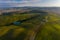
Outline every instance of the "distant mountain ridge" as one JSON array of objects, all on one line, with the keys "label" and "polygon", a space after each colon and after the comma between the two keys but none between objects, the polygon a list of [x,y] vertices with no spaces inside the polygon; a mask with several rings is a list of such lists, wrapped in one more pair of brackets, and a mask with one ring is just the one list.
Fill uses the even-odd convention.
[{"label": "distant mountain ridge", "polygon": [[46,10],[58,13],[60,13],[60,7],[3,7],[5,8],[0,8],[0,10],[7,10],[14,9],[18,9],[29,10]]}]

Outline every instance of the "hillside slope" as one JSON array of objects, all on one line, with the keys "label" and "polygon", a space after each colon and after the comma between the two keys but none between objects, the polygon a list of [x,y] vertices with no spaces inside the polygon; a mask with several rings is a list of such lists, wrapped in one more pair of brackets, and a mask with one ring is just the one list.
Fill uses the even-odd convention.
[{"label": "hillside slope", "polygon": [[33,10],[32,12],[28,12],[28,13],[25,12],[21,14],[19,13],[13,13],[10,15],[4,14],[6,15],[0,15],[0,40],[60,40],[59,36],[60,38],[60,31],[59,33],[60,29],[60,16],[59,16],[56,14],[51,13],[43,11],[38,12],[40,11],[36,11],[34,12]]},{"label": "hillside slope", "polygon": [[35,40],[60,40],[60,16],[57,14],[52,13],[48,14],[47,22],[44,24],[42,30],[41,30],[37,33],[36,38]]}]

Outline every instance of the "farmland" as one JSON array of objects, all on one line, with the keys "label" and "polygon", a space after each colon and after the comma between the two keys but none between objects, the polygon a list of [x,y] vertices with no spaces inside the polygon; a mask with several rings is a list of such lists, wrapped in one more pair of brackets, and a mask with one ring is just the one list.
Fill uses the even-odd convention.
[{"label": "farmland", "polygon": [[32,11],[20,13],[21,12],[18,12],[14,13],[16,12],[13,13],[12,11],[11,15],[9,12],[7,15],[7,13],[0,15],[0,40],[60,40],[59,36],[60,38],[60,20],[59,22],[60,18],[60,15],[59,17],[57,13],[57,15],[53,13],[45,12],[47,11],[42,11],[32,10]]}]

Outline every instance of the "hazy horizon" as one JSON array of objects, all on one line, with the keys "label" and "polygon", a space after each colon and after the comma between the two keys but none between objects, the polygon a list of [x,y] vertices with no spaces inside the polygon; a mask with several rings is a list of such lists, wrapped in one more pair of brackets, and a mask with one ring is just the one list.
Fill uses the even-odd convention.
[{"label": "hazy horizon", "polygon": [[0,7],[22,7],[26,6],[37,7],[60,7],[60,0],[0,0]]}]

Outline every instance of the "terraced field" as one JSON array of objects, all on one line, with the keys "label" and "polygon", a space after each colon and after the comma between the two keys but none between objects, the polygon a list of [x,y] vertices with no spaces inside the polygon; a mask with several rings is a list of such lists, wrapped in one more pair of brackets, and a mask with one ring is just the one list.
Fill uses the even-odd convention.
[{"label": "terraced field", "polygon": [[60,40],[59,36],[60,38],[60,31],[59,33],[60,29],[60,17],[58,15],[51,13],[51,14],[47,12],[42,11],[44,12],[34,13],[36,12],[28,13],[22,13],[24,14],[17,13],[13,13],[10,15],[4,14],[6,15],[0,15],[0,40]]}]

